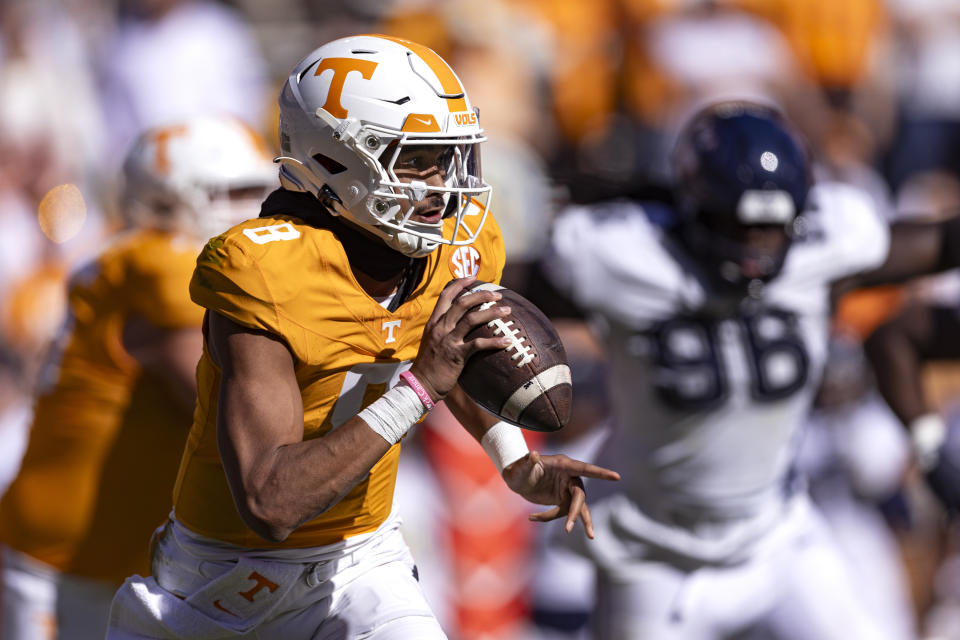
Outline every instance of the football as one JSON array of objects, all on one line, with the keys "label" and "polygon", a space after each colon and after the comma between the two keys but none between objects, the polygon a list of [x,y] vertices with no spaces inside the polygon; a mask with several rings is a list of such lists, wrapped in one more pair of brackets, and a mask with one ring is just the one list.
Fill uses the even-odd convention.
[{"label": "football", "polygon": [[510,336],[513,342],[504,349],[479,351],[468,359],[459,378],[459,385],[477,404],[506,421],[526,429],[550,432],[560,430],[570,419],[572,400],[571,376],[563,344],[549,319],[531,302],[515,291],[493,284],[478,281],[465,290],[464,294],[480,290],[496,290],[503,296],[496,304],[510,306],[511,315],[471,329],[465,338]]}]

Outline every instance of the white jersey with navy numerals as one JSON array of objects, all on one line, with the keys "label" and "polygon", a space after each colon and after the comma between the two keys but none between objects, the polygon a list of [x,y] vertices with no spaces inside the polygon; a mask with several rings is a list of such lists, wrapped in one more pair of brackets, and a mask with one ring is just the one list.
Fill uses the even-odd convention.
[{"label": "white jersey with navy numerals", "polygon": [[622,515],[613,529],[694,555],[722,556],[767,520],[775,520],[794,446],[795,433],[808,410],[825,359],[828,337],[830,284],[839,278],[879,266],[888,252],[889,232],[866,194],[846,185],[827,183],[812,188],[807,235],[790,248],[783,270],[765,289],[761,303],[726,313],[707,312],[708,295],[692,261],[677,245],[675,238],[651,222],[650,212],[638,204],[624,201],[564,211],[556,222],[547,267],[553,281],[583,309],[599,320],[610,366],[610,395],[618,428],[596,462],[622,472],[622,481],[596,490],[619,494],[615,501],[633,512]]}]

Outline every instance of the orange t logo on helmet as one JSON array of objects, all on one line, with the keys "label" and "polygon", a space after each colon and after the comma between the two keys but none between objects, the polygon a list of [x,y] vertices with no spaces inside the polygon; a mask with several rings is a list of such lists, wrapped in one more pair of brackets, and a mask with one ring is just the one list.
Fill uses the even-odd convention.
[{"label": "orange t logo on helmet", "polygon": [[322,107],[333,116],[337,118],[347,118],[348,112],[340,102],[345,80],[351,71],[359,71],[363,78],[369,80],[379,63],[361,59],[343,58],[327,58],[320,62],[314,75],[318,76],[328,69],[333,70],[333,75],[325,104]]},{"label": "orange t logo on helmet", "polygon": [[155,162],[156,171],[161,175],[169,173],[171,166],[168,151],[168,144],[171,138],[187,135],[187,126],[172,126],[161,129],[153,133],[153,136],[156,149]]}]

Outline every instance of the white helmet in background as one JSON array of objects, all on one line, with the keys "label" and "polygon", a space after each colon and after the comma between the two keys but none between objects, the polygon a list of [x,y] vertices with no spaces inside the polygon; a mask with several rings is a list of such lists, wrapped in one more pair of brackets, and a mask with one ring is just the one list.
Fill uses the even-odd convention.
[{"label": "white helmet in background", "polygon": [[151,129],[140,135],[126,157],[123,168],[123,211],[128,222],[137,227],[147,226],[180,231],[204,240],[221,233],[233,225],[258,215],[261,202],[269,191],[279,186],[276,167],[272,163],[263,139],[237,117],[206,115]]},{"label": "white helmet in background", "polygon": [[[380,35],[362,35],[335,40],[313,51],[297,65],[284,85],[279,100],[280,115],[281,181],[288,188],[312,193],[333,212],[379,236],[389,247],[413,257],[428,255],[440,244],[461,245],[473,243],[488,214],[491,187],[481,179],[478,145],[486,139],[461,82],[446,62],[431,49],[406,40]],[[393,168],[401,151],[414,145],[442,147],[441,186],[399,180]],[[433,223],[411,220],[412,205],[431,195],[444,198],[443,218],[457,217],[451,231],[444,236],[444,220]]]}]

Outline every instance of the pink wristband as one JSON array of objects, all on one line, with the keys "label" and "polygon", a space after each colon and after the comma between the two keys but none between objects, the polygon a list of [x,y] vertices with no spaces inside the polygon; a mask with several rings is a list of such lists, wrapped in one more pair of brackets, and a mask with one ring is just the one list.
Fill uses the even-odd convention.
[{"label": "pink wristband", "polygon": [[409,370],[401,373],[400,376],[401,380],[413,389],[424,406],[426,411],[430,411],[434,406],[434,404],[426,390],[415,376]]}]

